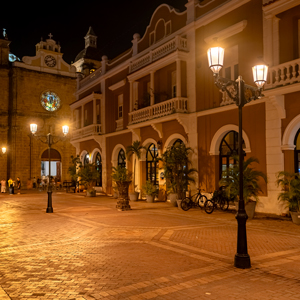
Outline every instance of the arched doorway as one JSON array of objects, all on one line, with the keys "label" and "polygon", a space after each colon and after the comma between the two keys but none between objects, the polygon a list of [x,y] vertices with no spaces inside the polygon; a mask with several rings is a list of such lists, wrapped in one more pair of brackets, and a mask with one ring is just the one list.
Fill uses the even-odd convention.
[{"label": "arched doorway", "polygon": [[[235,131],[229,131],[223,138],[221,141],[219,151],[220,164],[219,171],[219,178],[221,178],[223,172],[228,168],[233,165],[237,162],[233,157],[233,156],[238,155],[238,133]],[[245,144],[243,139],[243,149],[245,148]],[[244,154],[245,156],[245,151]]]},{"label": "arched doorway", "polygon": [[[61,179],[61,157],[60,153],[56,150],[51,148],[50,155],[51,172],[50,176],[51,176],[55,177],[59,182]],[[49,158],[48,149],[42,153],[41,158],[41,178],[49,176]]]},{"label": "arched doorway", "polygon": [[121,148],[118,154],[118,166],[120,166],[126,168],[126,160],[125,151],[122,149]]},{"label": "arched doorway", "polygon": [[295,160],[294,158],[295,166],[295,173],[300,173],[300,130],[299,128],[295,137],[294,143],[295,147],[294,154]]},{"label": "arched doorway", "polygon": [[96,170],[97,170],[99,174],[99,178],[96,183],[96,186],[102,187],[102,160],[101,156],[99,152],[97,152],[95,159],[95,164]]},{"label": "arched doorway", "polygon": [[154,185],[158,185],[159,177],[159,171],[158,154],[158,150],[154,143],[153,143],[151,144],[150,144],[147,150],[146,157],[146,180],[150,180]]},{"label": "arched doorway", "polygon": [[89,165],[89,153],[86,153],[83,158],[83,164],[85,167],[88,163]]}]

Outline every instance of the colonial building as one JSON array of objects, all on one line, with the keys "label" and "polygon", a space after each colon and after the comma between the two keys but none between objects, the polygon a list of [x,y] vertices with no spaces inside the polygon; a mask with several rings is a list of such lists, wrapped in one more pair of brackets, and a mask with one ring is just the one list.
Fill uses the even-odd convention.
[{"label": "colonial building", "polygon": [[[0,92],[1,110],[0,128],[1,146],[7,147],[7,153],[0,158],[1,162],[0,177],[7,179],[11,177],[15,180],[19,176],[24,186],[29,178],[45,176],[49,175],[48,162],[48,145],[32,137],[30,131],[30,124],[35,122],[38,126],[37,136],[45,136],[49,133],[57,136],[62,135],[62,125],[69,125],[71,114],[69,104],[75,101],[74,93],[76,89],[76,68],[68,64],[63,60],[60,45],[55,42],[50,33],[49,38],[36,44],[36,53],[34,57],[25,56],[20,60],[10,53],[9,46],[10,42],[6,36],[0,39]],[[70,161],[70,156],[75,154],[75,149],[70,143],[68,136],[64,141],[56,143],[51,149],[51,174],[61,180],[68,179],[68,169]]]},{"label": "colonial building", "polygon": [[176,142],[182,142],[194,149],[192,157],[193,166],[199,170],[197,185],[209,192],[217,188],[222,171],[233,163],[231,155],[237,151],[238,113],[237,107],[225,92],[220,91],[214,84],[212,73],[208,68],[207,49],[218,44],[225,49],[225,60],[221,76],[234,80],[241,75],[247,84],[255,86],[252,76],[252,66],[259,64],[263,61],[269,66],[268,82],[265,86],[264,97],[248,104],[243,108],[243,133],[245,157],[255,156],[261,164],[254,166],[268,175],[268,184],[261,183],[263,191],[256,209],[257,211],[280,214],[283,210],[277,200],[279,190],[275,183],[277,172],[282,170],[299,171],[300,162],[300,139],[299,135],[300,121],[300,76],[299,72],[300,56],[300,1],[269,0],[226,0],[208,1],[187,0],[186,10],[181,12],[165,4],[160,5],[154,12],[144,35],[134,34],[131,48],[116,58],[107,59],[108,53],[99,60],[100,65],[91,74],[78,78],[76,97],[76,101],[71,104],[73,119],[73,130],[71,142],[84,163],[95,162],[102,177],[99,183],[108,194],[112,192],[110,174],[113,166],[121,164],[132,170],[132,162],[126,160],[124,153],[127,146],[137,139],[147,148],[138,164],[136,182],[139,188],[148,179],[158,184],[159,167],[157,157]]}]

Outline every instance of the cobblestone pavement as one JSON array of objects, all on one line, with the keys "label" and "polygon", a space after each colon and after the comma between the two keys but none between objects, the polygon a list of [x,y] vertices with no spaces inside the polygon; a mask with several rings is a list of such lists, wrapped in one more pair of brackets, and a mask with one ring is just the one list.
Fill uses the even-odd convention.
[{"label": "cobblestone pavement", "polygon": [[0,247],[1,252],[0,275],[0,300],[15,299],[130,299],[210,299],[300,299],[300,226],[294,225],[289,219],[259,216],[247,222],[248,251],[251,259],[252,267],[244,270],[232,267],[236,248],[237,224],[234,212],[215,212],[211,215],[196,209],[184,212],[166,203],[147,203],[143,201],[131,202],[132,211],[120,212],[115,209],[116,200],[105,196],[90,198],[77,194],[58,192],[53,194],[53,214],[46,214],[47,193],[25,192],[20,195],[0,195],[0,232],[1,236]]}]

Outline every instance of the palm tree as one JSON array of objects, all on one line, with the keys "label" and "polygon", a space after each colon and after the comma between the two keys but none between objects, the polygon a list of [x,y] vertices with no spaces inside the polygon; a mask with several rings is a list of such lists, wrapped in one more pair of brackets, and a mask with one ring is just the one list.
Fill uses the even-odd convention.
[{"label": "palm tree", "polygon": [[192,175],[198,172],[195,168],[188,168],[191,163],[188,157],[193,150],[189,147],[187,147],[183,144],[178,145],[174,145],[166,150],[163,154],[161,159],[163,163],[165,173],[165,177],[167,180],[167,185],[169,189],[174,193],[178,194],[179,199],[183,199],[184,195],[188,188],[188,184],[196,182]]},{"label": "palm tree", "polygon": [[[253,163],[259,163],[258,159],[254,157],[247,158],[247,160],[243,162],[243,197],[246,204],[251,198],[258,200],[258,195],[262,191],[258,183],[261,177],[267,184],[267,176],[262,172],[254,169],[249,166]],[[232,198],[237,199],[239,194],[239,167],[238,163],[230,167],[223,172],[222,177],[223,177],[220,181],[220,185],[226,186],[226,190],[229,197]],[[234,159],[239,162],[238,156],[234,156]]]},{"label": "palm tree", "polygon": [[292,173],[284,171],[282,171],[277,174],[277,186],[279,186],[282,188],[282,192],[278,195],[278,200],[284,203],[286,203],[286,207],[291,211],[300,211],[300,181],[299,174],[297,173]]},{"label": "palm tree", "polygon": [[141,153],[143,149],[145,150],[147,149],[143,146],[142,146],[140,141],[136,140],[137,141],[134,141],[132,145],[131,145],[126,148],[126,155],[129,160],[131,159],[132,155],[135,155],[134,162],[133,180],[132,185],[133,183],[133,190],[135,193],[135,178],[136,164],[136,160],[141,158]]}]

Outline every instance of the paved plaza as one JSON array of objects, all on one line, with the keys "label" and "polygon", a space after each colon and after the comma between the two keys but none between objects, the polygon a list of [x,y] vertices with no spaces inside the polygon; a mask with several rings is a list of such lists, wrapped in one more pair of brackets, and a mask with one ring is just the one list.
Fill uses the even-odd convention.
[{"label": "paved plaza", "polygon": [[252,267],[244,270],[232,267],[236,250],[237,223],[234,212],[223,212],[217,211],[210,215],[199,209],[195,209],[185,212],[164,202],[148,203],[144,201],[130,202],[132,210],[123,212],[115,210],[116,200],[105,196],[88,198],[80,194],[57,192],[53,194],[53,214],[46,214],[47,196],[45,192],[24,192],[20,195],[0,194],[0,230],[1,236],[0,291],[0,300],[15,299],[127,299],[131,300],[146,299],[240,299],[300,299],[300,226],[295,225],[287,218],[272,218],[260,215],[247,223],[248,251],[251,259]]}]

